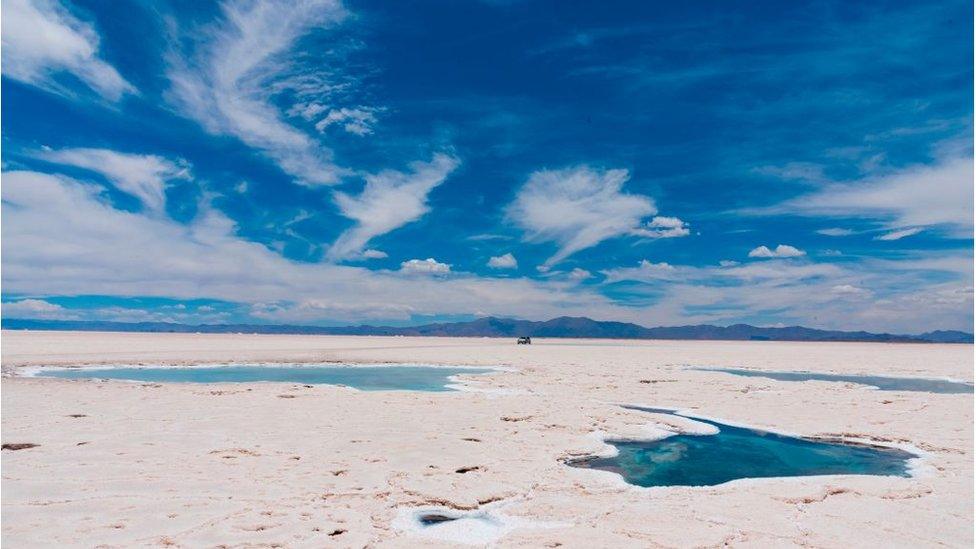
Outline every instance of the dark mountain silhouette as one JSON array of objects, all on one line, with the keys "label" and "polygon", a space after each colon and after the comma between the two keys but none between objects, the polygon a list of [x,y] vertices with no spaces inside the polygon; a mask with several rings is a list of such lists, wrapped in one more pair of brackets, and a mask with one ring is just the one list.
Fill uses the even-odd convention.
[{"label": "dark mountain silhouette", "polygon": [[954,330],[937,330],[935,331],[927,332],[919,335],[918,337],[926,341],[941,343],[973,343],[974,339],[974,335],[970,333]]},{"label": "dark mountain silhouette", "polygon": [[463,337],[509,337],[528,336],[539,337],[690,340],[847,341],[894,342],[973,343],[973,334],[959,331],[938,330],[916,335],[901,335],[860,331],[821,330],[799,326],[783,327],[759,327],[743,324],[727,326],[697,325],[647,328],[633,323],[598,321],[584,317],[561,317],[545,321],[531,321],[505,318],[487,317],[465,322],[438,323],[409,327],[374,326],[368,325],[333,327],[282,325],[226,324],[203,324],[197,325],[157,322],[126,323],[122,322],[21,319],[2,319],[2,328],[14,330],[68,330],[91,331],[203,333],[251,333],[274,334],[420,336]]}]

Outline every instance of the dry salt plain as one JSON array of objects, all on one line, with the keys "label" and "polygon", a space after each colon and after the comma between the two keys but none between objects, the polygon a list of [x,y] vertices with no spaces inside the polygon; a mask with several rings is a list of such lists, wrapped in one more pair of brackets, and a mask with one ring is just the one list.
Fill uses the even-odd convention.
[{"label": "dry salt plain", "polygon": [[[690,366],[973,379],[972,345],[652,341],[536,340],[532,346],[516,346],[512,339],[3,332],[2,442],[39,445],[2,454],[2,541],[4,547],[130,546],[235,547],[440,547],[464,542],[525,547],[688,547],[692,546],[971,547],[973,543],[973,395],[877,390],[849,383],[779,381],[692,370]],[[675,408],[728,423],[811,437],[853,440],[910,449],[923,457],[912,462],[911,477],[845,475],[739,480],[711,487],[639,488],[614,473],[566,466],[565,460],[610,451],[602,439],[639,439],[702,427],[689,419],[622,408],[618,403]],[[40,365],[255,363],[272,362],[401,363],[506,367],[490,375],[457,377],[464,390],[447,392],[357,391],[344,387],[287,383],[183,384],[33,378],[22,375]],[[464,519],[421,527],[414,518],[424,510]]]}]

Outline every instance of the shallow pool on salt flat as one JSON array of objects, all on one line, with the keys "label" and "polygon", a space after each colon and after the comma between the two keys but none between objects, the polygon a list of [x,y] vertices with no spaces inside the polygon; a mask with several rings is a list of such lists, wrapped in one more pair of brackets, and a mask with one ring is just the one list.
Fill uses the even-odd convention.
[{"label": "shallow pool on salt flat", "polygon": [[[851,474],[856,475],[910,476],[908,461],[918,456],[901,449],[798,438],[759,430],[733,426],[689,416],[683,416],[718,428],[718,434],[680,434],[653,441],[607,440],[618,452],[616,456],[590,458],[569,463],[576,467],[604,470],[620,474],[628,483],[644,487],[673,486],[712,486],[738,479]],[[669,410],[637,407],[627,408],[654,413],[674,413]]]},{"label": "shallow pool on salt flat", "polygon": [[396,366],[318,365],[227,365],[222,366],[170,367],[131,367],[40,369],[35,374],[40,377],[53,377],[65,379],[104,379],[164,383],[237,383],[270,382],[341,385],[365,391],[399,390],[440,392],[453,390],[453,376],[489,373],[492,369],[403,365]]},{"label": "shallow pool on salt flat", "polygon": [[846,382],[870,386],[886,391],[898,391],[925,392],[949,394],[974,393],[974,386],[970,383],[940,379],[924,378],[894,377],[867,375],[849,375],[801,372],[765,371],[734,368],[694,368],[694,370],[703,371],[719,372],[746,377],[761,377],[781,381],[793,381],[797,382],[810,381]]}]

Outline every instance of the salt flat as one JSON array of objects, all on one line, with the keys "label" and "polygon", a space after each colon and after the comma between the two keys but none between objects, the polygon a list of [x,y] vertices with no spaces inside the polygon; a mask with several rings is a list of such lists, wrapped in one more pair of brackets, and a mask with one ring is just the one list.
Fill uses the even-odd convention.
[{"label": "salt flat", "polygon": [[[35,448],[2,452],[2,541],[5,547],[78,546],[167,546],[399,547],[452,545],[398,527],[398,517],[411,508],[494,509],[518,522],[493,542],[500,546],[552,547],[814,546],[937,546],[973,546],[973,395],[878,391],[847,383],[778,381],[686,369],[698,366],[974,379],[972,345],[659,341],[535,340],[532,346],[518,346],[510,339],[35,332],[3,332],[2,442],[40,444]],[[640,437],[663,427],[683,428],[686,420],[623,409],[615,403],[677,408],[733,423],[808,436],[853,438],[913,448],[925,455],[914,477],[835,476],[737,481],[709,488],[635,488],[611,473],[567,467],[561,460],[607,450],[600,438]],[[99,364],[173,364],[305,361],[394,362],[509,367],[488,376],[468,376],[470,392],[358,392],[342,387],[260,383],[207,385],[77,381],[17,377],[20,366]]]}]

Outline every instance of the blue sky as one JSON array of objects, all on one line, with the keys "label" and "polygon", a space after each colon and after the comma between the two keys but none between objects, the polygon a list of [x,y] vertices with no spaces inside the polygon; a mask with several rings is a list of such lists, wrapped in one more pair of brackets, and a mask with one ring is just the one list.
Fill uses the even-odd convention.
[{"label": "blue sky", "polygon": [[571,314],[654,325],[747,323],[911,332],[973,328],[973,12],[969,2],[714,3],[485,1],[397,2],[307,0],[197,2],[4,0],[2,33],[3,311],[7,317],[96,320],[400,325],[492,315],[539,319]]}]

